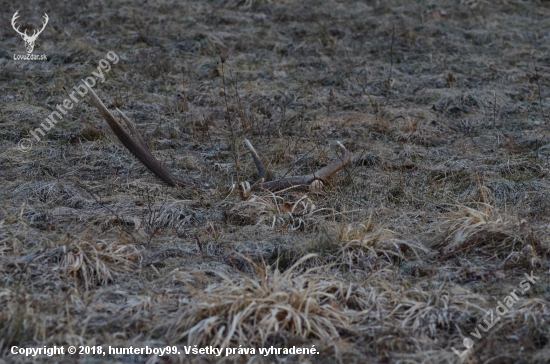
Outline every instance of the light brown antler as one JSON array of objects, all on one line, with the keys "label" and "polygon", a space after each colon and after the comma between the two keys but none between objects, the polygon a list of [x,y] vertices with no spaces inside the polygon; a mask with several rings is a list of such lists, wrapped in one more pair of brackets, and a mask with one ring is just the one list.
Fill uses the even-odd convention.
[{"label": "light brown antler", "polygon": [[[92,89],[87,85],[93,103],[107,122],[116,136],[129,151],[145,166],[158,177],[171,186],[188,186],[192,183],[183,180],[176,177],[161,164],[152,154],[146,144],[130,119],[121,111],[117,109],[132,135],[127,131],[105,106]],[[311,185],[314,181],[319,181],[323,183],[331,176],[346,166],[350,161],[351,155],[341,142],[337,142],[342,152],[341,157],[312,174],[299,176],[285,177],[271,181],[266,181],[267,176],[266,171],[257,152],[249,141],[245,138],[245,142],[252,155],[254,162],[259,173],[259,180],[251,185],[249,182],[243,183],[243,192],[247,195],[246,191],[266,189],[272,191],[282,190],[290,187]]]},{"label": "light brown antler", "polygon": [[107,122],[116,136],[122,143],[144,166],[170,186],[188,186],[192,183],[183,180],[176,177],[168,170],[153,156],[146,144],[130,119],[121,111],[117,109],[132,134],[131,136],[105,106],[92,89],[86,85],[89,91],[93,103]]},{"label": "light brown antler", "polygon": [[251,154],[254,162],[259,173],[259,180],[251,185],[248,181],[241,186],[246,197],[248,191],[259,190],[264,189],[272,191],[276,191],[295,186],[304,186],[309,185],[316,181],[325,182],[331,176],[346,166],[350,161],[351,157],[349,152],[342,143],[337,142],[342,152],[342,154],[340,158],[331,162],[326,166],[311,174],[299,176],[285,177],[270,181],[265,182],[266,176],[266,171],[256,151],[250,142],[245,138],[245,143]]}]

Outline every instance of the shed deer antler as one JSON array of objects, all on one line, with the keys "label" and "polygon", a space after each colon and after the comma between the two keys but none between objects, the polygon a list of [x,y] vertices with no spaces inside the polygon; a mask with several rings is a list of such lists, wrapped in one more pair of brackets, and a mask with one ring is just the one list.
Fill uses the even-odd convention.
[{"label": "shed deer antler", "polygon": [[[120,123],[105,106],[92,89],[86,85],[90,93],[92,101],[103,117],[105,119],[116,136],[129,151],[144,165],[153,173],[170,186],[188,186],[192,184],[176,177],[161,164],[152,154],[132,122],[123,112],[116,108],[132,134],[128,133]],[[245,196],[249,195],[251,191],[264,189],[272,191],[276,191],[296,186],[314,185],[314,182],[318,181],[317,187],[328,178],[346,166],[350,161],[350,153],[339,141],[338,144],[342,152],[340,159],[334,161],[312,174],[299,176],[285,177],[271,181],[266,181],[266,171],[255,149],[249,141],[245,138],[245,142],[252,155],[253,160],[259,172],[259,179],[256,183],[242,182],[241,187]]]},{"label": "shed deer antler", "polygon": [[178,186],[186,187],[192,184],[176,177],[168,170],[154,157],[131,120],[121,111],[117,109],[133,136],[129,134],[119,122],[105,106],[92,89],[86,85],[90,93],[92,101],[103,117],[105,119],[116,136],[129,151],[146,167],[153,173],[171,187]]},{"label": "shed deer antler", "polygon": [[337,143],[343,153],[340,158],[331,162],[326,166],[311,174],[298,176],[284,177],[270,181],[266,181],[266,171],[255,149],[249,141],[245,138],[245,143],[251,154],[259,174],[259,180],[251,185],[249,181],[241,183],[241,187],[244,197],[248,196],[251,191],[264,189],[272,191],[277,191],[296,186],[305,186],[309,185],[314,189],[319,189],[328,178],[346,166],[350,161],[351,157],[349,151],[345,148],[343,144],[338,141]]}]

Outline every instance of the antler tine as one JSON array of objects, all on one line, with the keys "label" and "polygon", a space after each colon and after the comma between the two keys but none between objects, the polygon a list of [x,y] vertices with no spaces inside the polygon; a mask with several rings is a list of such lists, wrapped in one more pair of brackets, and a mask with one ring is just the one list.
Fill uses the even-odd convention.
[{"label": "antler tine", "polygon": [[45,22],[43,22],[43,26],[41,30],[37,32],[36,36],[37,36],[42,33],[46,26],[49,20],[49,18],[47,14],[45,12],[44,16]]},{"label": "antler tine", "polygon": [[107,122],[115,135],[130,152],[146,167],[153,173],[167,184],[171,186],[189,186],[190,183],[184,181],[176,177],[161,164],[152,154],[132,122],[119,110],[128,127],[135,136],[135,139],[124,129],[120,123],[105,106],[92,89],[87,85],[93,103]]},{"label": "antler tine", "polygon": [[326,166],[314,173],[315,179],[323,181],[330,177],[337,172],[346,166],[351,160],[351,156],[349,152],[341,142],[337,140],[337,143],[340,148],[342,152],[342,156],[338,159],[333,161]]},{"label": "antler tine", "polygon": [[272,191],[279,191],[290,187],[308,185],[317,180],[324,181],[331,176],[346,166],[351,161],[351,156],[349,152],[342,143],[337,142],[342,152],[341,157],[312,174],[299,176],[285,177],[276,180],[265,182],[264,181],[266,174],[265,169],[257,153],[251,143],[245,138],[245,142],[252,155],[252,157],[260,175],[260,180],[251,186],[251,190],[255,190],[266,189]]},{"label": "antler tine", "polygon": [[19,25],[16,29],[16,21],[19,17],[18,11],[16,11],[12,18],[12,26],[15,31],[19,34],[23,36],[24,34],[26,37],[26,31],[23,33],[19,31]]},{"label": "antler tine", "polygon": [[142,138],[140,134],[137,130],[134,124],[122,111],[117,108],[116,109],[117,111],[125,122],[132,135],[133,138],[139,143],[142,148],[147,150],[149,148],[148,147],[145,142]]},{"label": "antler tine", "polygon": [[38,38],[38,37],[44,30],[44,29],[48,23],[48,20],[51,18],[48,18],[48,14],[44,13],[44,20],[46,20],[46,22],[42,22],[42,29],[38,30],[34,29],[30,38],[34,38],[34,39]]},{"label": "antler tine", "polygon": [[249,140],[245,138],[244,140],[247,147],[251,153],[254,162],[259,174],[259,178],[258,182],[263,183],[267,177],[265,169],[258,154],[255,149],[252,145]]},{"label": "antler tine", "polygon": [[30,38],[36,39],[43,31],[45,28],[47,24],[49,19],[46,13],[44,15],[45,22],[43,22],[43,26],[41,30],[33,30],[33,33],[31,37]]}]

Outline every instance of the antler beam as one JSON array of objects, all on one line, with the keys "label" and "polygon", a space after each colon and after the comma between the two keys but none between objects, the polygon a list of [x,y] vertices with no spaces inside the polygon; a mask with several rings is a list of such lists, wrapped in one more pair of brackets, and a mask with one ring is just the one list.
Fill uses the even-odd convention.
[{"label": "antler beam", "polygon": [[13,15],[11,23],[14,30],[19,34],[24,37],[26,37],[27,36],[26,31],[24,33],[20,31],[19,30],[20,25],[16,27],[16,21],[19,17],[18,11]]},{"label": "antler beam", "polygon": [[311,185],[313,182],[318,181],[325,183],[328,178],[345,167],[350,161],[351,157],[349,152],[342,143],[337,142],[342,152],[342,154],[339,159],[333,161],[326,166],[311,174],[298,176],[285,177],[271,181],[265,181],[266,177],[265,168],[252,144],[245,138],[245,143],[251,154],[254,162],[259,173],[259,177],[258,181],[252,184],[248,182],[243,183],[242,187],[244,195],[246,195],[251,191],[264,189],[272,191],[277,191],[296,186],[304,186]]},{"label": "antler beam", "polygon": [[89,91],[93,103],[107,122],[116,136],[129,151],[146,167],[153,173],[171,187],[177,186],[188,187],[191,183],[183,180],[176,177],[168,170],[154,157],[132,122],[123,112],[117,109],[133,136],[128,133],[120,123],[105,106],[92,89],[86,85]]},{"label": "antler beam", "polygon": [[[107,108],[90,87],[86,85],[89,91],[93,103],[107,122],[109,126],[116,136],[122,143],[142,164],[163,181],[170,186],[181,186],[186,187],[193,184],[176,177],[168,170],[154,157],[132,122],[122,111],[116,109],[119,113],[130,131],[130,134],[126,130]],[[326,166],[311,174],[299,176],[285,177],[270,181],[266,181],[267,177],[265,168],[258,154],[250,142],[245,138],[245,143],[251,154],[254,162],[259,173],[259,180],[254,183],[245,182],[242,184],[243,194],[248,195],[251,191],[265,189],[271,191],[277,191],[296,186],[302,186],[313,185],[316,180],[323,184],[331,176],[346,166],[350,161],[350,154],[343,144],[338,141],[338,145],[342,152],[340,158],[330,163]]]},{"label": "antler beam", "polygon": [[26,45],[27,53],[31,54],[34,48],[37,37],[42,33],[46,26],[49,20],[48,14],[44,14],[43,18],[44,18],[42,29],[38,30],[34,30],[32,35],[27,35],[27,31],[23,32],[19,31],[19,26],[16,27],[16,21],[19,17],[18,10],[13,16],[11,23],[14,30],[19,34],[20,34]]},{"label": "antler beam", "polygon": [[14,30],[23,37],[32,38],[36,39],[38,35],[42,33],[46,26],[49,20],[48,14],[44,14],[43,18],[46,20],[42,22],[42,29],[38,30],[34,30],[32,35],[31,36],[27,35],[26,30],[23,32],[19,31],[19,26],[16,27],[16,21],[19,17],[18,11],[13,15],[11,23]]},{"label": "antler beam", "polygon": [[49,19],[48,15],[46,14],[45,13],[43,17],[45,21],[41,22],[43,23],[42,29],[38,31],[35,30],[33,33],[33,37],[35,37],[35,39],[38,35],[42,33],[48,23]]}]

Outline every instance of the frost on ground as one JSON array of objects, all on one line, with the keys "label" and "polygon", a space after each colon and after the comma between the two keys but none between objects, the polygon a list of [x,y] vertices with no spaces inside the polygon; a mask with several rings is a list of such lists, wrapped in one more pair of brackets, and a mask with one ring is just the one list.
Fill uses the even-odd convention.
[{"label": "frost on ground", "polygon": [[[163,363],[237,362],[242,363],[397,363],[547,363],[550,356],[549,222],[550,4],[545,1],[313,1],[223,0],[186,2],[152,1],[136,6],[127,2],[47,2],[18,4],[2,1],[0,81],[0,363],[27,363],[30,358],[10,353],[10,347],[101,346],[107,356],[80,355],[76,362]],[[86,77],[90,77],[110,50],[121,58],[93,89],[112,112],[120,108],[135,124],[153,155],[177,176],[195,182],[194,187],[168,187],[145,168],[119,143],[87,95],[24,154],[18,147]],[[339,157],[338,140],[352,153],[351,163],[319,188],[240,193],[239,183],[259,177],[244,139],[254,144],[272,179],[312,173]],[[48,55],[48,61],[14,61],[13,54],[25,54],[24,42],[8,24],[17,9],[21,31],[36,29],[46,11],[50,22],[37,39],[34,53]],[[180,348],[180,355],[122,354],[109,348]],[[76,356],[39,357],[36,362],[74,363]],[[185,353],[194,347],[223,349],[222,355]],[[239,354],[238,348],[255,348],[255,353]],[[289,350],[306,347],[310,353]]]}]

